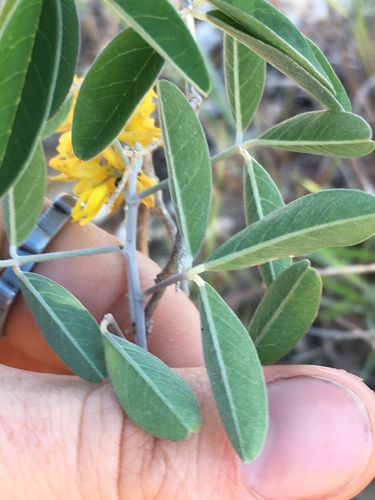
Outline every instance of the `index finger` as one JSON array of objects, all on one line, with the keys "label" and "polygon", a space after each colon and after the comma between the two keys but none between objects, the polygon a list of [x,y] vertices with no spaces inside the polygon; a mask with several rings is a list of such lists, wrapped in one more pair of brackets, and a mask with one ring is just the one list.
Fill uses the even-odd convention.
[{"label": "index finger", "polygon": [[[119,253],[112,253],[45,262],[35,265],[33,270],[52,279],[66,288],[77,297],[100,323],[105,313],[112,313],[123,330],[130,326],[130,317],[127,299],[127,275],[124,257]],[[169,365],[175,367],[203,366],[203,359],[200,338],[199,316],[195,307],[183,292],[177,292],[171,286],[166,292],[154,314],[154,327],[149,339],[149,350]],[[69,373],[68,369],[46,343],[20,292],[14,301],[5,326],[5,337],[0,339],[0,363],[19,368],[54,373]],[[118,240],[93,224],[88,224],[82,227],[74,223],[69,223],[49,244],[46,251],[51,252],[119,244]],[[154,279],[160,270],[156,264],[143,255],[138,254],[138,264],[142,289],[154,284]]]}]

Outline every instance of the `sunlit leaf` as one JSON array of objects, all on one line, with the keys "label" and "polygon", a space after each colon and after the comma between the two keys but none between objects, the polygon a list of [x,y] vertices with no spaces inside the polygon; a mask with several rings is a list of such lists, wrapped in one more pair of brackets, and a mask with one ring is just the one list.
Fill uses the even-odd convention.
[{"label": "sunlit leaf", "polygon": [[242,26],[229,17],[218,11],[210,11],[207,15],[207,19],[213,24],[252,50],[284,74],[293,80],[329,109],[340,110],[346,109],[347,105],[346,98],[342,104],[340,101],[341,94],[336,96],[333,83],[328,87],[318,78],[303,67],[287,54],[253,36]]},{"label": "sunlit leaf", "polygon": [[1,112],[0,129],[0,198],[15,181],[32,157],[38,142],[40,132],[49,113],[57,71],[61,41],[61,24],[60,3],[56,0],[18,0],[16,6],[9,12],[0,32],[0,108]]},{"label": "sunlit leaf", "polygon": [[192,258],[196,255],[203,241],[208,221],[211,203],[211,166],[209,152],[204,132],[200,123],[190,103],[179,89],[171,83],[166,81],[161,81],[158,85],[160,116],[169,176],[169,185],[179,227],[185,242],[187,254]]},{"label": "sunlit leaf", "polygon": [[93,317],[75,297],[63,287],[46,277],[32,273],[26,272],[21,274],[21,286],[23,294],[43,335],[50,346],[67,366],[80,377],[92,382],[101,382],[107,375],[105,363],[104,351],[102,343],[102,337],[99,326]]},{"label": "sunlit leaf", "polygon": [[157,437],[177,441],[185,440],[191,432],[195,432],[199,430],[201,423],[199,406],[195,396],[189,385],[175,372],[160,360],[150,353],[125,339],[117,337],[104,331],[104,344],[107,367],[112,386],[121,405],[131,420],[144,430]]},{"label": "sunlit leaf", "polygon": [[74,0],[61,0],[62,28],[62,38],[60,59],[53,99],[49,115],[51,117],[57,112],[65,100],[72,83],[75,71],[79,48],[79,25],[78,16]]},{"label": "sunlit leaf", "polygon": [[375,143],[371,140],[372,132],[371,128],[365,120],[359,116],[348,112],[320,111],[314,111],[295,116],[272,127],[255,139],[255,144],[280,149],[291,151],[342,157],[355,157],[369,154],[375,147]]},{"label": "sunlit leaf", "polygon": [[120,17],[137,31],[165,60],[170,62],[188,80],[200,91],[206,96],[210,91],[211,85],[204,59],[194,39],[185,23],[175,9],[168,0],[143,0],[139,1],[129,0],[110,0]]},{"label": "sunlit leaf", "polygon": [[[41,212],[46,188],[46,162],[42,146],[39,144],[23,175],[16,182],[6,196],[2,201],[3,217],[8,238],[12,245],[18,246],[25,241],[33,229]],[[10,219],[12,213],[14,214],[13,226],[16,233],[12,235]],[[14,209],[9,208],[11,203]]]},{"label": "sunlit leaf", "polygon": [[73,122],[72,135],[73,147],[76,155],[83,160],[88,160],[96,156],[113,142],[133,113],[141,100],[152,85],[157,77],[165,61],[132,28],[123,31],[112,40],[98,57],[91,67],[82,84],[76,104]]},{"label": "sunlit leaf", "polygon": [[206,262],[192,269],[190,275],[208,270],[233,270],[261,264],[270,260],[284,258],[290,256],[301,256],[322,248],[348,246],[359,243],[367,239],[375,233],[375,196],[358,190],[344,189],[334,189],[322,191],[304,196],[277,210],[236,234],[210,255]]},{"label": "sunlit leaf", "polygon": [[266,44],[273,47],[290,58],[333,92],[331,84],[324,70],[315,56],[305,38],[294,24],[270,3],[264,0],[209,0],[209,2],[225,14],[245,28],[249,34]]},{"label": "sunlit leaf", "polygon": [[243,132],[248,126],[257,108],[263,92],[265,77],[265,61],[250,49],[231,37],[226,35],[224,39],[224,62],[226,89],[231,110],[236,124],[236,128],[238,132]]},{"label": "sunlit leaf", "polygon": [[257,349],[262,364],[270,364],[285,355],[306,332],[311,325],[317,314],[322,290],[321,279],[317,271],[309,267],[309,261],[303,260],[286,269],[268,288],[253,316],[249,326],[249,332]]},{"label": "sunlit leaf", "polygon": [[[275,210],[284,206],[284,203],[281,194],[272,179],[263,167],[252,157],[250,160],[245,162],[244,175],[244,194],[246,223],[250,225],[266,216]],[[278,277],[285,269],[291,265],[291,258],[272,261],[261,265],[260,270],[264,281],[268,285]]]},{"label": "sunlit leaf", "polygon": [[206,367],[215,399],[223,425],[230,440],[237,453],[242,460],[249,461],[254,460],[262,450],[268,425],[267,400],[264,377],[256,350],[246,330],[238,318],[213,288],[202,280],[197,280],[200,294],[200,309],[204,355]]}]

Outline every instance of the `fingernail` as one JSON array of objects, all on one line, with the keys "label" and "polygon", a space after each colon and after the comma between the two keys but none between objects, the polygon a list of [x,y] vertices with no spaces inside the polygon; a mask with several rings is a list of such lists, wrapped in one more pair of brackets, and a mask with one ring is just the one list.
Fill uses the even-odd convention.
[{"label": "fingernail", "polygon": [[348,487],[360,475],[370,458],[372,447],[372,438],[370,418],[363,400],[352,391],[339,383],[320,377],[298,376],[273,382],[268,385],[270,418],[269,430],[264,450],[256,460],[249,464],[241,463],[243,479],[247,487],[257,498],[266,499],[294,500],[332,497],[328,496]]}]

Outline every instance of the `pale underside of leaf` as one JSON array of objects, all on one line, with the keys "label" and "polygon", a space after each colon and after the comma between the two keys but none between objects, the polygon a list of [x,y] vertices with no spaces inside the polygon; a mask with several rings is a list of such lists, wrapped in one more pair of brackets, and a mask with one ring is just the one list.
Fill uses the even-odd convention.
[{"label": "pale underside of leaf", "polygon": [[[56,283],[46,277],[26,272],[21,274],[21,286],[26,300],[42,332],[50,346],[73,371],[81,377],[94,382],[100,382],[106,375],[104,357],[101,346],[101,336],[99,327],[92,316],[72,294]],[[79,358],[73,358],[73,354]],[[93,355],[91,349],[95,351]]]},{"label": "pale underside of leaf", "polygon": [[202,326],[202,339],[206,367],[215,399],[224,427],[237,453],[243,460],[250,461],[255,459],[262,449],[268,424],[267,411],[267,399],[262,371],[255,347],[242,324],[233,312],[228,307],[215,290],[202,280],[196,279],[200,293],[200,310]]},{"label": "pale underside of leaf", "polygon": [[258,105],[263,92],[265,77],[265,61],[256,54],[250,49],[231,37],[226,35],[224,39],[224,51],[226,88],[232,113],[236,124],[236,128],[238,132],[243,132],[248,126],[252,119]]},{"label": "pale underside of leaf", "polygon": [[271,4],[263,0],[253,0],[250,2],[246,0],[210,0],[211,3],[244,28],[250,34],[270,46],[275,48],[297,62],[298,64],[312,75],[331,91],[335,91],[323,68],[311,49],[305,38],[294,24],[285,16]]},{"label": "pale underside of leaf", "polygon": [[[245,215],[247,226],[263,218],[275,210],[284,206],[284,202],[282,198],[281,194],[272,179],[263,167],[253,158],[245,159],[244,178],[244,187]],[[272,261],[261,265],[260,269],[263,280],[268,285],[277,278],[282,271],[291,265],[292,260],[288,258],[283,260]]]},{"label": "pale underside of leaf", "polygon": [[113,336],[106,331],[104,335],[104,341],[108,371],[115,392],[128,416],[140,427],[158,437],[178,441],[186,439],[190,433],[198,430],[201,424],[199,407],[196,399],[188,384],[171,369],[160,360],[148,352],[124,339]]},{"label": "pale underside of leaf", "polygon": [[305,333],[313,321],[318,311],[322,288],[322,281],[317,271],[309,267],[309,261],[302,260],[285,270],[270,286],[257,307],[249,325],[248,329],[256,347],[262,364],[268,364],[274,362],[288,352]]},{"label": "pale underside of leaf", "polygon": [[366,239],[375,233],[375,198],[370,194],[355,190],[337,189],[323,191],[305,196],[273,212],[261,220],[246,228],[226,242],[213,253],[204,264],[193,269],[190,273],[200,272],[204,270],[235,269],[256,265],[275,259],[306,254],[321,248],[353,245]]},{"label": "pale underside of leaf", "polygon": [[217,11],[212,11],[207,14],[208,20],[213,24],[251,49],[284,74],[290,78],[312,95],[319,101],[330,109],[341,110],[347,105],[347,100],[343,106],[334,93],[304,68],[290,57],[279,50],[250,35],[245,29],[230,18]]},{"label": "pale underside of leaf", "polygon": [[374,148],[374,143],[371,139],[372,131],[367,122],[357,115],[342,111],[314,111],[297,115],[272,127],[260,135],[252,144],[291,150],[325,155],[346,156],[357,156],[371,152]]},{"label": "pale underside of leaf", "polygon": [[[168,169],[170,189],[178,224],[186,246],[187,257],[191,262],[199,250],[203,241],[208,221],[211,203],[211,165],[208,147],[203,129],[190,103],[178,88],[166,81],[160,81],[158,85],[160,118]],[[192,263],[187,261],[188,266]]]}]

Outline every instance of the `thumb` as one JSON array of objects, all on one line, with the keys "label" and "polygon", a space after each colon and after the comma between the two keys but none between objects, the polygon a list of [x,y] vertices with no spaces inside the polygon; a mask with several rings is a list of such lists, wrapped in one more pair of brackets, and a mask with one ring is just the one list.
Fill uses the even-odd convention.
[{"label": "thumb", "polygon": [[255,499],[298,500],[307,498],[341,500],[353,498],[372,478],[375,464],[373,447],[375,406],[372,393],[355,377],[333,370],[316,367],[272,367],[266,371],[270,401],[270,428],[265,449],[259,458],[251,464],[244,464],[236,456],[226,437],[214,404],[204,370],[199,368],[178,370],[193,388],[201,404],[203,421],[202,430],[184,442],[176,443],[153,438],[130,421],[120,408],[109,384],[93,385],[75,377],[32,373],[0,366],[0,401],[0,498],[37,498],[42,500],[51,498],[106,499],[118,498],[134,500],[143,499]]}]

